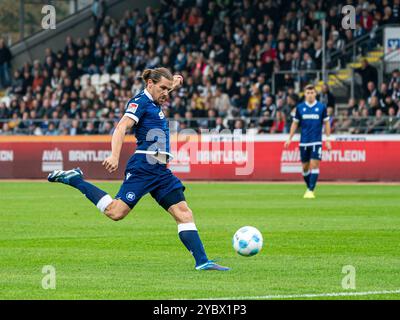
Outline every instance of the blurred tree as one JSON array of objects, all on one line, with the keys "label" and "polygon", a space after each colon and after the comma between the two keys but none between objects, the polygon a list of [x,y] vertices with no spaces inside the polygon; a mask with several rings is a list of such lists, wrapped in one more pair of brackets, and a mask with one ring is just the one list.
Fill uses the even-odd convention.
[{"label": "blurred tree", "polygon": [[19,37],[19,1],[13,0],[2,0],[0,3],[0,37],[5,37],[7,42],[7,37],[11,37],[13,42],[17,40]]},{"label": "blurred tree", "polygon": [[[20,0],[0,0],[0,37],[4,37],[7,42],[11,41],[13,43],[17,42],[20,38],[19,30],[20,24]],[[28,36],[40,30],[41,26],[41,21],[43,16],[41,12],[43,5],[48,4],[48,0],[25,0],[24,10],[25,14],[25,36]],[[51,4],[55,7],[57,14],[57,22],[59,22],[70,14],[70,0],[53,0]],[[79,1],[78,4],[82,4]],[[86,2],[83,3],[87,5]]]}]

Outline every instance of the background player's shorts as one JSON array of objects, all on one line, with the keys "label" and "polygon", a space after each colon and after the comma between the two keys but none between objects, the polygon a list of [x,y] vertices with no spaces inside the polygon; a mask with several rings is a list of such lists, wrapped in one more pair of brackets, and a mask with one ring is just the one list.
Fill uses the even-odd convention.
[{"label": "background player's shorts", "polygon": [[312,159],[317,160],[321,160],[322,158],[322,145],[314,145],[312,146],[300,146],[300,154],[301,162],[304,163],[308,162]]},{"label": "background player's shorts", "polygon": [[129,166],[125,171],[125,179],[116,196],[116,199],[120,199],[123,201],[132,209],[136,204],[145,194],[150,193],[153,198],[159,203],[163,198],[165,196],[172,191],[180,188],[184,190],[185,188],[180,180],[172,174],[172,173],[164,164],[151,164],[147,162],[145,154],[135,154],[132,161],[130,161]]}]

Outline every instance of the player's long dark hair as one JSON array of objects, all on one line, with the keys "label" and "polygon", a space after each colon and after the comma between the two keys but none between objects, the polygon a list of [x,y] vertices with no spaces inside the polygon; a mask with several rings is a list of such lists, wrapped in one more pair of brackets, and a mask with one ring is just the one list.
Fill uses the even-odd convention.
[{"label": "player's long dark hair", "polygon": [[149,81],[150,79],[155,83],[159,82],[161,79],[163,77],[169,80],[173,80],[173,76],[171,72],[166,68],[160,67],[162,68],[148,69],[144,70],[142,74],[142,78],[145,82],[147,86],[148,79]]}]

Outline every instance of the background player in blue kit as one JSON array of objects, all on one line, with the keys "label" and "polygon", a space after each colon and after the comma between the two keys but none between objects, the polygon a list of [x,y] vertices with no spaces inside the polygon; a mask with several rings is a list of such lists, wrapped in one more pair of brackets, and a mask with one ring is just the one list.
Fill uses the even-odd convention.
[{"label": "background player in blue kit", "polygon": [[125,173],[125,179],[115,199],[102,190],[84,180],[82,171],[78,168],[67,171],[57,170],[49,174],[48,178],[49,182],[59,182],[69,185],[78,189],[106,215],[113,220],[121,220],[130,212],[141,198],[148,193],[166,210],[173,216],[178,226],[178,233],[181,240],[186,247],[194,256],[197,270],[214,270],[225,271],[230,269],[222,266],[208,259],[198,233],[192,213],[185,200],[183,192],[185,188],[182,183],[167,167],[167,163],[172,157],[170,151],[168,122],[163,113],[161,106],[167,100],[169,92],[181,86],[183,79],[179,74],[174,76],[167,68],[156,68],[143,71],[142,77],[146,85],[145,89],[127,103],[125,113],[119,122],[112,136],[112,155],[103,161],[104,167],[111,173],[118,169],[120,153],[126,132],[133,128],[137,141],[137,149],[127,163]]},{"label": "background player in blue kit", "polygon": [[327,149],[331,150],[330,136],[331,130],[329,119],[326,106],[316,100],[316,88],[312,85],[307,85],[304,92],[305,97],[305,101],[297,105],[296,111],[290,131],[288,140],[285,143],[285,148],[288,148],[299,125],[301,126],[300,150],[300,154],[303,170],[303,176],[307,186],[307,189],[304,198],[315,198],[314,192],[317,182],[319,174],[319,167],[322,156],[322,139],[323,123],[325,123],[326,145]]}]

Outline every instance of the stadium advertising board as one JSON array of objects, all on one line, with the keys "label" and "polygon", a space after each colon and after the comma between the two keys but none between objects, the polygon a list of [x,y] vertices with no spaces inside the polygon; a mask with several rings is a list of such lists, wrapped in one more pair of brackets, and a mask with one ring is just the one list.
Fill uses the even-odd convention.
[{"label": "stadium advertising board", "polygon": [[400,27],[386,27],[384,30],[384,51],[385,55],[384,57],[385,61],[395,62],[399,62],[400,60]]},{"label": "stadium advertising board", "polygon": [[[172,152],[175,156],[168,166],[180,178],[188,180],[230,180],[253,181],[271,180],[294,181],[301,180],[301,167],[298,143],[294,143],[286,150],[283,146],[285,135],[258,135],[251,139],[247,138],[238,140],[233,136],[216,140],[205,136],[187,141],[173,141]],[[80,167],[89,179],[122,179],[124,165],[134,151],[134,140],[130,139],[124,144],[120,161],[120,168],[116,174],[109,174],[102,166],[102,162],[110,153],[110,137],[92,138],[87,141],[81,138],[75,141],[73,138],[65,139],[44,140],[39,137],[7,141],[7,137],[0,141],[0,178],[21,179],[44,179],[51,170]],[[321,180],[376,181],[400,181],[400,136],[335,136],[332,151],[324,150],[322,154]]]}]

